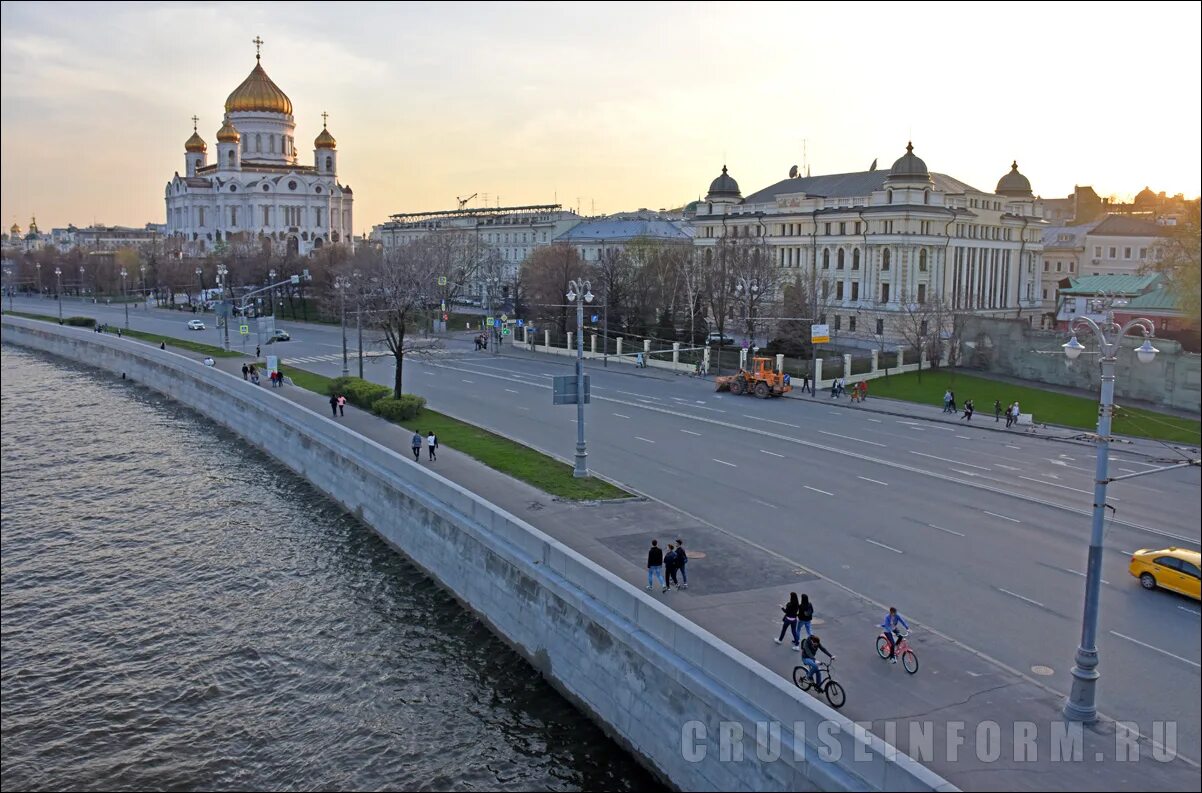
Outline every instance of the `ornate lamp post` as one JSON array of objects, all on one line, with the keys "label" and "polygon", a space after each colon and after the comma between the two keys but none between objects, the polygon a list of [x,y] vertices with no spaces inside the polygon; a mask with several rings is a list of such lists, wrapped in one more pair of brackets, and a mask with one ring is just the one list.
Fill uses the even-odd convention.
[{"label": "ornate lamp post", "polygon": [[147,268],[144,264],[139,266],[140,273],[141,279],[141,289],[144,299],[147,295],[146,280],[146,272]]},{"label": "ornate lamp post", "polygon": [[15,310],[13,303],[13,289],[11,277],[13,272],[11,268],[5,267],[3,270],[7,284],[7,289],[10,301],[10,312]]},{"label": "ornate lamp post", "polygon": [[591,291],[591,283],[587,280],[571,280],[566,298],[570,302],[575,302],[577,307],[576,370],[577,385],[576,392],[577,416],[577,438],[574,473],[574,477],[581,478],[589,476],[586,463],[587,454],[585,440],[585,417],[584,413],[585,391],[583,368],[583,307],[585,302],[591,303],[594,297]]},{"label": "ornate lamp post", "polygon": [[229,333],[229,325],[232,312],[232,305],[224,300],[224,296],[226,285],[225,278],[229,271],[227,267],[223,264],[218,264],[216,270],[219,289],[221,290],[222,298],[221,319],[224,326],[223,348],[226,352],[230,350]]},{"label": "ornate lamp post", "polygon": [[1062,346],[1068,360],[1076,360],[1086,348],[1077,340],[1077,334],[1092,331],[1098,341],[1101,369],[1101,390],[1096,439],[1097,452],[1091,535],[1086,572],[1086,586],[1081,640],[1071,672],[1073,679],[1070,695],[1063,707],[1064,716],[1073,721],[1093,722],[1097,719],[1096,694],[1098,656],[1096,641],[1099,614],[1104,518],[1108,477],[1109,446],[1113,408],[1115,369],[1123,337],[1136,329],[1144,336],[1144,343],[1135,350],[1138,360],[1144,364],[1152,362],[1158,351],[1149,341],[1154,335],[1154,324],[1149,319],[1135,318],[1120,327],[1115,320],[1111,304],[1090,301],[1105,317],[1099,323],[1086,316],[1078,316],[1069,326],[1073,334],[1069,342]]},{"label": "ornate lamp post", "polygon": [[37,280],[37,284],[39,296],[42,296],[42,289],[41,268],[42,266],[40,262],[35,263],[36,274]]},{"label": "ornate lamp post", "polygon": [[340,275],[335,278],[334,287],[338,290],[340,297],[341,329],[342,333],[342,353],[343,361],[342,374],[344,377],[349,375],[348,350],[347,344],[345,302],[346,290],[350,285],[349,279]]},{"label": "ornate lamp post", "polygon": [[81,303],[82,303],[84,298],[85,280],[86,271],[84,266],[82,264],[79,268],[80,278],[80,287],[79,287]]},{"label": "ornate lamp post", "polygon": [[58,310],[60,325],[63,319],[62,302],[62,283],[61,281],[62,271],[60,267],[56,267],[54,271],[55,277],[56,275],[57,287],[56,292],[58,300]]},{"label": "ornate lamp post", "polygon": [[127,282],[128,274],[127,269],[123,267],[120,272],[122,283],[122,295],[125,313],[125,328],[129,330],[129,308],[127,286]]},{"label": "ornate lamp post", "polygon": [[[270,310],[274,321],[275,312],[274,307],[274,298],[276,289],[274,287],[269,291],[270,305]],[[270,269],[268,274],[269,276],[269,284],[275,284],[276,282],[277,271],[274,269]]]},{"label": "ornate lamp post", "polygon": [[736,277],[735,295],[739,297],[745,296],[747,312],[746,327],[749,335],[748,346],[749,350],[754,347],[754,328],[752,324],[752,309],[753,301],[759,290],[758,279],[740,276]]}]

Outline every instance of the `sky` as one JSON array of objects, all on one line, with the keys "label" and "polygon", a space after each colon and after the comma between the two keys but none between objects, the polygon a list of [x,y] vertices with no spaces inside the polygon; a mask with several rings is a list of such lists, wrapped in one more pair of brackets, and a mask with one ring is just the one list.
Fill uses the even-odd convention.
[{"label": "sky", "polygon": [[225,98],[254,68],[254,37],[262,36],[264,69],[293,102],[301,164],[312,164],[312,145],[325,110],[339,149],[339,180],[354,189],[357,234],[397,213],[454,208],[457,197],[478,196],[469,206],[559,203],[587,214],[678,206],[703,195],[725,162],[746,195],[786,177],[795,163],[817,174],[866,170],[874,159],[887,169],[911,140],[929,168],[990,191],[1015,159],[1039,196],[1064,197],[1078,184],[1127,200],[1144,187],[1192,197],[1200,193],[1200,3],[603,3],[1,3],[0,8],[0,221],[25,227],[35,213],[40,227],[164,222],[163,188],[183,162],[194,113],[213,156]]}]

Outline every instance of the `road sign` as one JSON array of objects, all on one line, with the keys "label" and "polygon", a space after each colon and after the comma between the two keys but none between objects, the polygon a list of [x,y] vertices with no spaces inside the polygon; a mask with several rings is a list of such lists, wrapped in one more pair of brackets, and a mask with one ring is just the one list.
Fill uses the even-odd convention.
[{"label": "road sign", "polygon": [[519,327],[524,327],[524,320],[520,318],[516,320],[516,325]]},{"label": "road sign", "polygon": [[[553,404],[557,405],[566,404],[577,404],[577,376],[572,375],[555,376],[553,386]],[[584,404],[591,404],[591,393],[590,376],[584,375]]]},{"label": "road sign", "polygon": [[249,334],[249,325],[245,324],[239,324],[239,331],[241,335],[245,336]]},{"label": "road sign", "polygon": [[444,322],[449,320],[449,316],[445,311],[442,315],[442,319]]},{"label": "road sign", "polygon": [[445,299],[440,301],[440,310],[444,312],[448,309],[446,307],[446,303]]},{"label": "road sign", "polygon": [[446,286],[448,282],[447,276],[439,276],[437,282],[439,286]]},{"label": "road sign", "polygon": [[591,316],[591,322],[595,324],[598,320],[598,315],[594,314],[592,315]]},{"label": "road sign", "polygon": [[502,331],[502,336],[507,336],[511,333],[510,332],[509,328],[503,328]]},{"label": "road sign", "polygon": [[830,343],[829,325],[825,324],[811,324],[811,344],[826,344]]},{"label": "road sign", "polygon": [[502,314],[500,318],[501,322],[503,322],[503,323],[508,321],[508,317],[506,314]]},{"label": "road sign", "polygon": [[489,316],[486,316],[484,321],[486,326],[491,326],[493,323],[493,317]]},{"label": "road sign", "polygon": [[497,319],[493,321],[493,326],[494,328],[498,328],[502,327],[501,319]]},{"label": "road sign", "polygon": [[295,285],[300,283],[300,276],[295,274],[290,276],[290,282]]}]

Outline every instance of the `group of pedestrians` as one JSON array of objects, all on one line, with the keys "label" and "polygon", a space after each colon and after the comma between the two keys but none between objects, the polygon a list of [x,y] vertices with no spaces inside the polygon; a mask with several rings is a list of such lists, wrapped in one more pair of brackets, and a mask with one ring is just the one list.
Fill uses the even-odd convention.
[{"label": "group of pedestrians", "polygon": [[[995,399],[994,405],[995,423],[1000,422],[1003,415],[1005,415],[1007,429],[1013,426],[1019,422],[1020,408],[1017,400],[1004,407],[1000,400]],[[943,399],[943,413],[953,413],[957,412],[956,398],[953,390],[949,388],[945,392]],[[972,399],[967,399],[963,402],[961,420],[970,421],[975,413],[975,405]]]},{"label": "group of pedestrians", "polygon": [[481,333],[475,337],[475,351],[487,350],[488,340],[487,334]]},{"label": "group of pedestrians", "polygon": [[332,393],[329,399],[329,403],[334,417],[344,416],[344,411],[347,400],[344,394],[337,393]]},{"label": "group of pedestrians", "polygon": [[814,612],[813,606],[807,594],[803,593],[799,601],[797,593],[791,591],[789,601],[781,607],[783,614],[781,632],[775,641],[778,645],[783,642],[786,633],[792,632],[792,645],[794,650],[800,650],[801,641],[800,636],[800,631],[803,626],[808,637],[812,636],[811,623]]},{"label": "group of pedestrians", "polygon": [[[437,435],[430,430],[424,441],[428,449],[428,461],[436,461],[437,457],[438,440]],[[420,431],[416,431],[411,439],[411,447],[415,462],[420,462],[420,455],[423,443],[423,437]]]},{"label": "group of pedestrians", "polygon": [[868,386],[866,381],[862,381],[852,385],[850,391],[850,398],[852,402],[863,402],[866,400],[868,391]]},{"label": "group of pedestrians", "polygon": [[[254,363],[243,364],[241,368],[243,379],[257,385],[261,382],[259,371]],[[269,372],[268,377],[273,388],[283,387],[283,374],[277,370]],[[334,414],[337,415],[337,410]]]},{"label": "group of pedestrians", "polygon": [[[1020,414],[1020,409],[1019,402],[1015,401],[1005,408],[1006,423],[1006,427],[1009,428],[1018,423]],[[1000,410],[1000,401],[995,402],[995,411]]]},{"label": "group of pedestrians", "polygon": [[[688,557],[682,539],[678,538],[674,544],[669,543],[666,556],[656,539],[651,540],[651,546],[648,552],[647,569],[647,590],[653,590],[653,579],[657,579],[664,593],[669,592],[673,585],[682,590],[688,587],[687,574]],[[664,574],[666,569],[666,581]]]}]

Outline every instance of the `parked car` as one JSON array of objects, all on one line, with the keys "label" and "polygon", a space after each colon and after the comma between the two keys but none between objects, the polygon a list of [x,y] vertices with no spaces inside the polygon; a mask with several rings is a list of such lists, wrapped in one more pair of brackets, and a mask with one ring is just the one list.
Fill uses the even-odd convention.
[{"label": "parked car", "polygon": [[723,346],[735,345],[735,339],[717,332],[710,332],[706,339],[706,344],[711,345],[715,344]]},{"label": "parked car", "polygon": [[206,327],[204,322],[198,319],[194,319],[187,322],[187,326],[189,330],[205,330]]},{"label": "parked car", "polygon": [[289,341],[291,338],[289,333],[281,329],[275,329],[270,335],[267,340],[268,344],[280,341]]},{"label": "parked car", "polygon": [[1202,552],[1174,547],[1159,550],[1139,549],[1132,554],[1129,570],[1130,574],[1139,579],[1141,585],[1146,589],[1164,588],[1197,600],[1202,600]]}]

